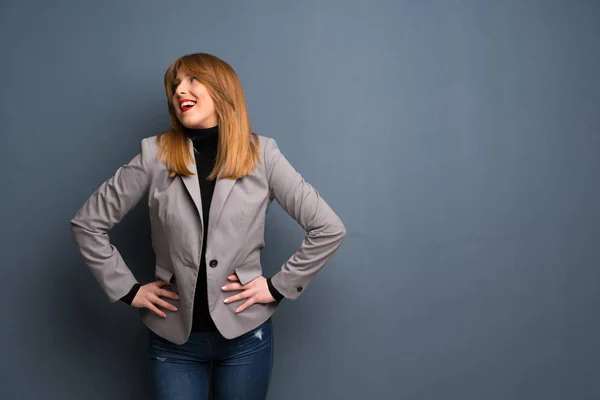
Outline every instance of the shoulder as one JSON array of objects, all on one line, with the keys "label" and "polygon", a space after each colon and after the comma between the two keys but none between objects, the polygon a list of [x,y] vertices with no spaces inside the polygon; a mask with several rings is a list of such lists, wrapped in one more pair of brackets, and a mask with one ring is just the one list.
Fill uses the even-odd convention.
[{"label": "shoulder", "polygon": [[158,135],[148,136],[141,139],[141,145],[142,151],[147,152],[152,152],[156,153],[158,150],[159,146],[159,142],[161,134],[156,134]]},{"label": "shoulder", "polygon": [[159,149],[160,145],[160,138],[163,134],[158,134],[150,136],[143,137],[140,144],[141,148],[141,153],[144,161],[149,162],[156,162]]},{"label": "shoulder", "polygon": [[158,135],[154,135],[141,138],[140,143],[140,153],[142,160],[142,162],[146,167],[149,172],[153,172],[156,168],[160,166],[162,163],[158,161],[159,142],[161,134],[156,134]]},{"label": "shoulder", "polygon": [[279,152],[278,146],[274,138],[266,136],[255,134],[259,138],[259,142],[263,158],[272,158],[275,153]]},{"label": "shoulder", "polygon": [[263,135],[256,134],[255,133],[256,137],[258,137],[261,150],[264,152],[266,146],[268,142],[268,141],[272,140],[271,138]]}]

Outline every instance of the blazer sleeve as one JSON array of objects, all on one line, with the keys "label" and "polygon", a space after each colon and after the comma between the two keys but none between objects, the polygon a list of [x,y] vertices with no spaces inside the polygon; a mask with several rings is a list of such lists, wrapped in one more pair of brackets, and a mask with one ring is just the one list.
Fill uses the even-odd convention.
[{"label": "blazer sleeve", "polygon": [[297,172],[280,151],[274,139],[269,138],[265,146],[265,164],[271,199],[275,199],[290,216],[303,228],[306,233],[301,245],[297,250],[283,265],[280,271],[271,278],[272,285],[287,299],[296,300],[308,285],[320,269],[329,261],[343,241],[346,233],[345,227],[341,220],[320,195],[318,191],[314,188]]},{"label": "blazer sleeve", "polygon": [[79,248],[80,254],[112,304],[128,293],[137,281],[116,247],[110,243],[108,234],[112,227],[122,220],[125,215],[136,205],[147,191],[149,186],[148,155],[148,138],[141,140],[141,151],[130,161],[118,169],[113,176],[106,181],[94,192],[70,221],[70,227],[73,239]]}]

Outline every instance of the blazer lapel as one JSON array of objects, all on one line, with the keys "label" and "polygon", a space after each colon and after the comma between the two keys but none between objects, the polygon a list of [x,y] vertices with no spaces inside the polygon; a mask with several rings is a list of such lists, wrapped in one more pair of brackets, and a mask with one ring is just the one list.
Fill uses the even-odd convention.
[{"label": "blazer lapel", "polygon": [[[197,168],[195,163],[191,163],[187,165],[194,174],[189,176],[180,176],[193,201],[200,217],[201,229],[202,231],[204,228],[204,221],[202,209],[202,205],[201,194],[199,185]],[[192,159],[194,159],[194,153],[192,140],[188,139],[188,144],[190,148]]]},{"label": "blazer lapel", "polygon": [[208,238],[217,222],[220,215],[225,202],[236,181],[232,179],[223,179],[217,178],[213,194],[209,211],[209,215]]},{"label": "blazer lapel", "polygon": [[[210,237],[210,233],[217,222],[225,202],[236,181],[231,179],[223,179],[217,178],[213,194],[209,211],[209,219],[208,234]],[[202,209],[202,204],[200,188],[197,173],[198,175],[196,164],[195,163],[187,166],[194,172],[194,175],[186,176],[181,176],[185,186],[189,193],[196,207],[200,217],[201,225],[201,229],[204,230],[204,221]],[[194,160],[193,145],[191,140],[188,140],[192,157]]]}]

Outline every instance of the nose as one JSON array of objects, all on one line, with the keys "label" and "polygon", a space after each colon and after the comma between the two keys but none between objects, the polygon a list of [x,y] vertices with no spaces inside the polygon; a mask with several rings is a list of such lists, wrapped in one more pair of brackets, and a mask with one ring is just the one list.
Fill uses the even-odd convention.
[{"label": "nose", "polygon": [[187,93],[186,86],[184,82],[181,82],[175,87],[174,92],[180,95],[183,94]]}]

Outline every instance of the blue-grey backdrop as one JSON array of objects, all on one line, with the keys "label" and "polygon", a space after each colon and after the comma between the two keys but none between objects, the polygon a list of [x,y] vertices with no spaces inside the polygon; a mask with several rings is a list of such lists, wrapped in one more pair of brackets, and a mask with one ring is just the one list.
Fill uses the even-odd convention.
[{"label": "blue-grey backdrop", "polygon": [[[599,245],[600,97],[600,3],[593,1],[544,0],[352,1],[81,1],[3,0],[0,6],[0,140],[2,296],[0,399],[151,399],[146,352],[147,336],[136,311],[123,304],[110,305],[82,261],[70,236],[68,222],[89,195],[139,150],[139,140],[168,128],[168,116],[162,84],[163,71],[178,55],[198,51],[211,52],[230,63],[242,78],[255,131],[275,138],[291,162],[321,193],[346,223],[348,236],[337,254],[298,301],[284,303],[275,315],[276,353],[270,399],[448,399],[501,400],[600,399]],[[110,235],[140,280],[151,280],[153,262],[146,205],[141,203]],[[264,256],[267,273],[274,273],[301,242],[303,231],[275,203],[269,214]]]}]

